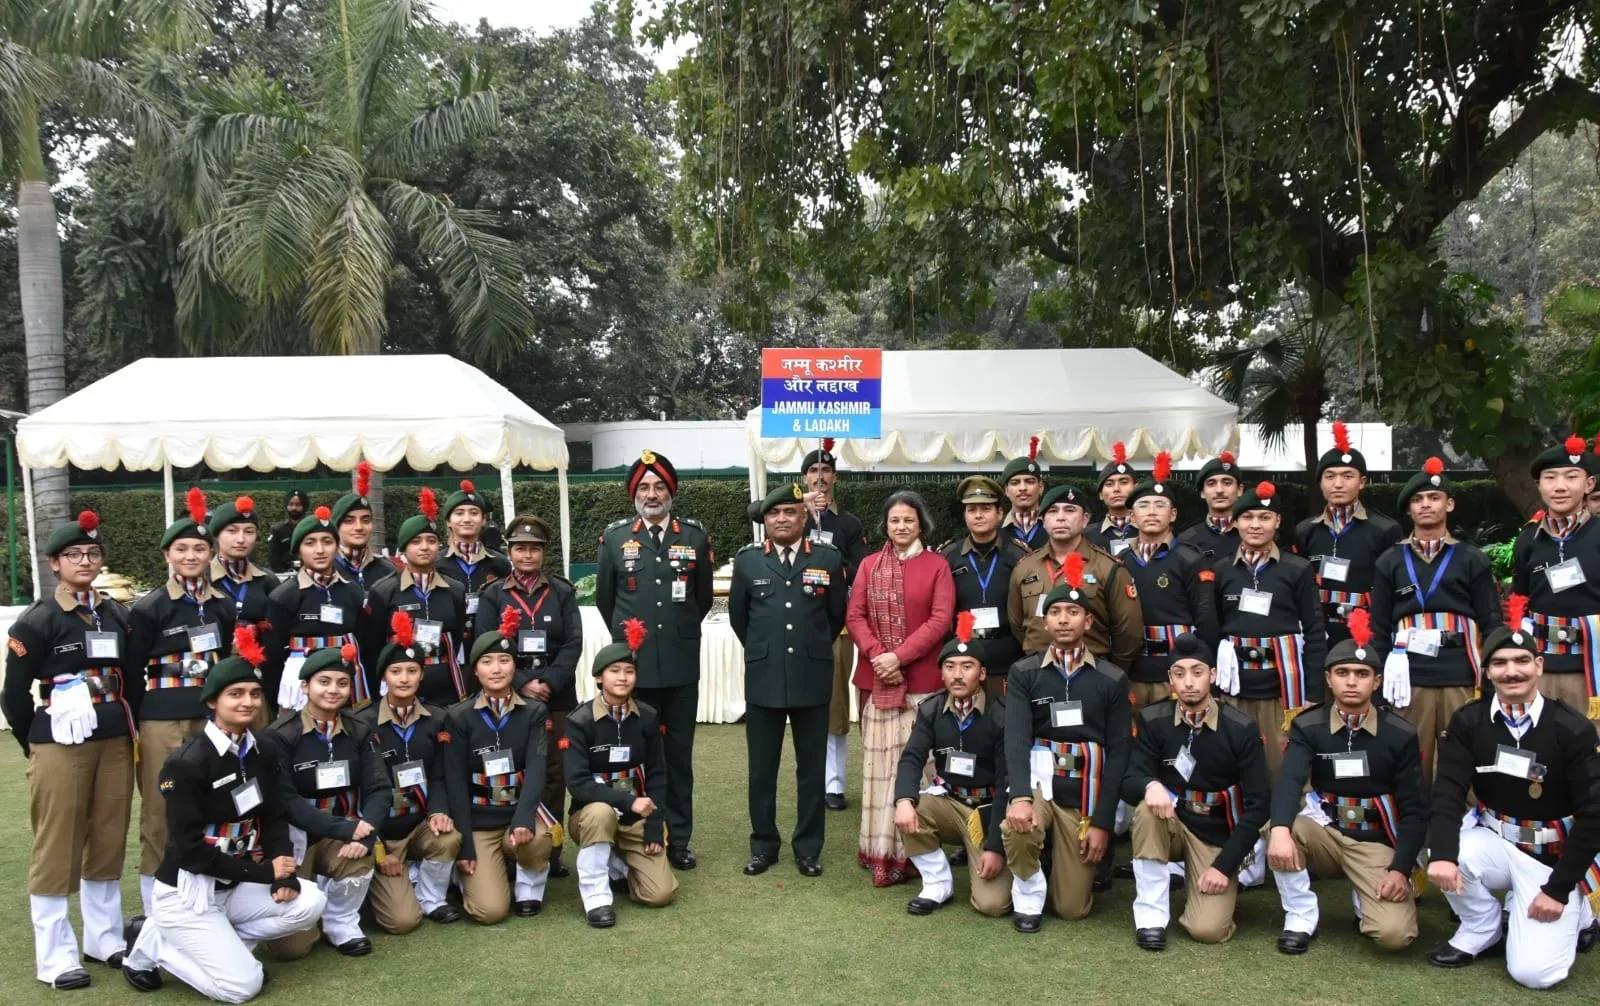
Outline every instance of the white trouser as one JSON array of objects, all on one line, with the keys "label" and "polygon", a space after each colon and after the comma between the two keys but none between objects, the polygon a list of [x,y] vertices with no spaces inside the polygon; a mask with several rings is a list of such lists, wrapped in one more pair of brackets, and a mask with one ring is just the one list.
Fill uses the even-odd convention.
[{"label": "white trouser", "polygon": [[[40,982],[51,983],[64,972],[81,968],[78,945],[68,917],[69,900],[64,896],[30,896],[30,912],[35,938],[36,975]],[[83,935],[83,952],[90,957],[106,962],[113,954],[126,950],[121,909],[121,890],[119,881],[99,881],[81,880],[79,890]]]},{"label": "white trouser", "polygon": [[1507,972],[1518,984],[1535,989],[1549,988],[1566,979],[1574,962],[1582,896],[1576,889],[1569,895],[1563,913],[1555,922],[1541,923],[1528,918],[1528,909],[1552,871],[1487,828],[1474,826],[1462,830],[1457,865],[1464,883],[1460,894],[1446,892],[1447,900],[1460,919],[1460,926],[1448,942],[1457,950],[1477,954],[1488,950],[1500,937],[1502,903],[1490,892],[1509,889],[1511,900],[1506,945]]},{"label": "white trouser", "polygon": [[140,875],[140,884],[142,914],[147,918],[153,914],[153,888],[155,881],[154,875]]},{"label": "white trouser", "polygon": [[431,913],[445,904],[454,863],[449,860],[424,860],[411,864],[413,886],[420,907],[425,914]]},{"label": "white trouser", "polygon": [[1013,913],[1020,915],[1043,915],[1047,888],[1047,879],[1042,869],[1027,879],[1013,874],[1012,891]]},{"label": "white trouser", "polygon": [[612,880],[626,880],[630,872],[626,860],[617,853],[613,845],[609,865],[609,875]]},{"label": "white trouser", "polygon": [[1132,864],[1136,886],[1136,895],[1133,905],[1134,924],[1136,929],[1165,929],[1170,921],[1170,881],[1169,864],[1155,860],[1134,858]]},{"label": "white trouser", "polygon": [[1265,883],[1267,868],[1266,839],[1258,839],[1253,847],[1252,852],[1241,867],[1238,876],[1239,885],[1241,889],[1258,887]]},{"label": "white trouser", "polygon": [[613,846],[607,842],[583,847],[578,850],[575,864],[582,903],[586,913],[600,907],[609,906],[614,902],[610,884],[611,875],[610,864]]},{"label": "white trouser", "polygon": [[536,871],[529,870],[518,864],[515,869],[515,876],[513,889],[515,901],[543,901],[549,874],[549,867]]},{"label": "white trouser", "polygon": [[366,897],[374,871],[370,869],[357,877],[338,879],[318,875],[317,885],[326,897],[327,904],[322,917],[323,932],[330,943],[337,947],[364,936],[359,924],[360,909]]},{"label": "white trouser", "polygon": [[849,734],[838,735],[829,733],[827,737],[825,774],[825,792],[829,794],[841,795],[845,793],[848,758]]},{"label": "white trouser", "polygon": [[1285,914],[1284,931],[1311,935],[1317,931],[1320,915],[1320,908],[1317,896],[1312,889],[1310,874],[1306,869],[1294,871],[1272,871]]},{"label": "white trouser", "polygon": [[[938,903],[943,903],[953,897],[953,876],[948,857],[940,847],[931,852],[909,857],[922,876],[922,888],[918,896]],[[973,864],[974,870],[977,864]]]},{"label": "white trouser", "polygon": [[136,970],[153,970],[159,966],[209,999],[237,1004],[251,999],[261,990],[263,970],[249,948],[258,942],[276,939],[314,927],[327,906],[323,892],[302,880],[298,896],[284,904],[273,902],[268,885],[248,883],[214,891],[209,909],[198,914],[184,903],[176,888],[159,882],[154,885],[152,911],[125,963]]}]

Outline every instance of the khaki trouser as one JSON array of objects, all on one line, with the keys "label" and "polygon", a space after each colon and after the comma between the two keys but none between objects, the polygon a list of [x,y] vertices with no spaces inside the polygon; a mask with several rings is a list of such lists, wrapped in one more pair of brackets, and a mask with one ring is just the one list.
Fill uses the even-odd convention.
[{"label": "khaki trouser", "polygon": [[[970,818],[979,812],[947,796],[923,794],[915,807],[920,831],[912,833],[902,831],[901,836],[907,854],[913,856],[935,852],[945,843],[960,843],[968,856],[972,907],[984,916],[999,917],[1009,913],[1011,906],[1010,888],[1012,879],[1010,871],[1004,868],[993,878],[985,880],[978,876],[977,868],[984,851],[980,842],[975,842],[970,831]],[[1003,814],[1003,810],[996,808],[991,812]]]},{"label": "khaki trouser", "polygon": [[1080,812],[1043,799],[1039,791],[1035,788],[1033,802],[1039,826],[1026,833],[1015,833],[1002,821],[1002,835],[1008,868],[1015,877],[1028,878],[1038,874],[1047,831],[1052,843],[1052,869],[1047,881],[1047,904],[1062,919],[1081,919],[1088,915],[1093,905],[1093,883],[1096,865],[1083,861],[1078,833],[1081,817]]},{"label": "khaki trouser", "polygon": [[1185,865],[1185,908],[1178,922],[1197,942],[1212,944],[1227,941],[1235,931],[1234,914],[1238,889],[1237,878],[1230,878],[1226,891],[1213,895],[1200,892],[1197,885],[1201,875],[1211,868],[1221,849],[1197,838],[1176,815],[1169,819],[1159,818],[1142,802],[1135,809],[1131,831],[1131,856],[1163,863],[1181,860]]},{"label": "khaki trouser", "polygon": [[462,874],[463,908],[469,916],[479,923],[489,925],[503,921],[511,910],[511,890],[505,866],[506,860],[513,860],[524,869],[537,872],[548,867],[553,851],[552,835],[547,825],[539,821],[535,824],[533,840],[514,847],[509,844],[511,829],[472,830],[477,864],[472,874]]},{"label": "khaki trouser", "polygon": [[409,835],[400,840],[383,840],[386,862],[399,862],[402,871],[396,876],[385,875],[379,867],[375,873],[368,894],[375,923],[385,931],[396,934],[410,933],[421,924],[423,913],[405,865],[414,860],[432,860],[452,862],[457,859],[462,840],[459,830],[437,835],[431,831],[426,816]]},{"label": "khaki trouser", "polygon": [[1138,709],[1164,701],[1172,696],[1172,691],[1169,683],[1135,683],[1130,683],[1130,698],[1134,708]]},{"label": "khaki trouser", "polygon": [[[358,859],[348,859],[338,855],[339,850],[347,843],[341,839],[325,838],[309,842],[305,855],[296,872],[304,888],[307,883],[314,884],[319,876],[337,880],[356,878],[375,869],[375,856],[370,852]],[[314,926],[270,942],[269,947],[278,960],[294,960],[308,956],[321,936],[321,926]]]},{"label": "khaki trouser", "polygon": [[140,873],[145,876],[153,876],[165,854],[167,838],[165,800],[160,791],[160,774],[169,755],[178,750],[190,736],[203,730],[206,721],[202,719],[183,720],[149,720],[139,724],[140,747],[137,780],[141,800],[140,837],[141,842]]},{"label": "khaki trouser", "polygon": [[842,736],[850,733],[849,705],[850,699],[850,679],[855,666],[855,653],[853,641],[846,633],[835,638],[833,646],[834,670],[833,688],[830,702],[828,731],[832,734]]},{"label": "khaki trouser", "polygon": [[1410,898],[1398,903],[1381,900],[1377,895],[1377,887],[1389,869],[1395,851],[1381,842],[1363,842],[1342,834],[1332,826],[1320,825],[1309,816],[1296,816],[1292,833],[1309,869],[1314,875],[1325,878],[1344,874],[1358,893],[1361,911],[1360,932],[1378,943],[1381,948],[1391,951],[1403,949],[1416,939],[1418,930],[1415,900]]},{"label": "khaki trouser", "polygon": [[1547,698],[1560,699],[1573,707],[1580,715],[1587,716],[1589,700],[1584,673],[1573,673],[1553,674],[1546,671],[1540,680],[1540,691]]},{"label": "khaki trouser", "polygon": [[584,806],[571,816],[569,823],[574,845],[578,848],[609,843],[624,860],[628,868],[628,882],[631,901],[650,906],[665,906],[673,900],[678,887],[676,879],[663,853],[648,854],[644,852],[644,824],[642,820],[623,827],[610,804],[592,803]]},{"label": "khaki trouser", "polygon": [[28,876],[29,895],[65,897],[77,891],[80,879],[95,881],[119,881],[123,871],[134,784],[133,747],[128,737],[115,737],[72,745],[47,742],[31,744],[27,776],[30,788],[30,815],[33,840]]},{"label": "khaki trouser", "polygon": [[1415,727],[1419,736],[1424,786],[1430,789],[1434,774],[1437,755],[1437,743],[1456,711],[1472,700],[1474,688],[1466,686],[1422,687],[1413,689],[1411,701],[1407,707],[1394,709],[1397,714]]},{"label": "khaki trouser", "polygon": [[1261,731],[1270,779],[1275,782],[1282,764],[1284,751],[1287,744],[1287,732],[1284,728],[1285,707],[1281,699],[1241,699],[1229,696],[1223,700],[1244,712],[1254,720]]}]

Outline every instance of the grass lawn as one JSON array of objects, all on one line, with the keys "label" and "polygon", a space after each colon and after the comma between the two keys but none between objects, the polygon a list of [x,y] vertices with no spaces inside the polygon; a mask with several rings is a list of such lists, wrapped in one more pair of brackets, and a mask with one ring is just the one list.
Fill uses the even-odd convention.
[{"label": "grass lawn", "polygon": [[[617,927],[599,932],[584,925],[574,878],[552,881],[543,916],[484,929],[465,921],[442,928],[427,922],[415,934],[396,938],[369,930],[377,949],[368,959],[343,959],[324,945],[302,962],[267,965],[272,977],[265,1000],[319,1004],[351,1001],[499,1004],[517,1002],[1057,1002],[1154,1004],[1216,1002],[1348,1005],[1497,1003],[1594,1004],[1600,1000],[1600,953],[1580,958],[1572,977],[1555,991],[1538,995],[1518,988],[1495,960],[1455,972],[1431,968],[1425,954],[1452,931],[1442,896],[1424,900],[1419,941],[1400,956],[1383,956],[1353,933],[1347,883],[1322,883],[1323,933],[1306,956],[1291,959],[1274,950],[1282,916],[1272,886],[1241,896],[1236,936],[1219,947],[1194,945],[1174,922],[1165,954],[1142,952],[1133,945],[1130,880],[1099,899],[1090,919],[1070,924],[1047,916],[1041,935],[1017,935],[1006,920],[983,919],[959,903],[925,919],[904,912],[915,886],[875,891],[855,863],[856,793],[849,812],[830,814],[823,877],[812,881],[798,876],[786,846],[781,864],[760,878],[745,878],[740,870],[748,854],[743,727],[701,726],[698,738],[698,870],[683,874],[677,903],[656,911],[621,902]],[[8,736],[0,744],[0,805],[11,809],[0,821],[0,874],[11,879],[0,894],[0,1003],[201,1002],[200,997],[173,981],[154,997],[139,996],[117,974],[90,964],[94,987],[75,993],[55,993],[34,981],[25,881],[29,841],[24,761]],[[133,835],[124,890],[125,911],[138,905],[137,835]],[[965,870],[957,868],[957,899],[965,899]],[[779,811],[793,807],[790,775]],[[779,820],[792,827],[792,809]]]}]

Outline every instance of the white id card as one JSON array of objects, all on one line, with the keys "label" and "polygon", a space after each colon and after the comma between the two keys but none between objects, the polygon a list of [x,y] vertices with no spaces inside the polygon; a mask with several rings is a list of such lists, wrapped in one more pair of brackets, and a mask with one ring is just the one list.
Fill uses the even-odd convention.
[{"label": "white id card", "polygon": [[1574,558],[1552,566],[1547,566],[1545,571],[1550,588],[1554,592],[1560,592],[1584,584],[1587,580],[1578,559]]},{"label": "white id card", "polygon": [[207,623],[196,627],[190,627],[187,631],[190,650],[199,653],[214,651],[220,649],[220,632],[217,623]]},{"label": "white id card", "polygon": [[1174,762],[1174,768],[1185,782],[1189,781],[1197,763],[1188,745],[1180,749]]},{"label": "white id card", "polygon": [[319,620],[325,624],[338,625],[344,625],[344,613],[342,608],[337,605],[329,604],[324,604],[320,606]]},{"label": "white id card", "polygon": [[975,755],[957,752],[951,752],[948,756],[946,764],[946,773],[969,778],[975,776],[976,766],[976,760]]},{"label": "white id card", "polygon": [[1110,554],[1115,557],[1126,551],[1130,548],[1132,543],[1130,539],[1112,539],[1109,541],[1110,549]]},{"label": "white id card", "polygon": [[1046,801],[1053,800],[1053,783],[1055,764],[1054,753],[1048,748],[1034,746],[1030,751],[1030,780],[1032,788],[1037,791],[1039,797]]},{"label": "white id card", "polygon": [[613,745],[609,750],[609,763],[627,763],[631,761],[631,746],[627,745]]},{"label": "white id card", "polygon": [[991,606],[971,609],[973,616],[973,629],[978,630],[997,630],[1000,626],[998,607]]},{"label": "white id card", "polygon": [[1533,764],[1533,756],[1532,752],[1502,745],[1498,746],[1494,768],[1496,772],[1522,779],[1529,779]]},{"label": "white id card", "polygon": [[414,638],[417,643],[432,647],[441,643],[443,622],[439,620],[419,619],[414,622]]},{"label": "white id card", "polygon": [[671,599],[675,602],[684,602],[687,598],[687,581],[682,579],[674,579],[671,585]]},{"label": "white id card", "polygon": [[1065,728],[1083,726],[1083,716],[1082,703],[1078,701],[1052,702],[1050,707],[1052,727],[1057,728]]},{"label": "white id card", "polygon": [[500,751],[489,752],[484,757],[484,774],[488,776],[506,776],[514,774],[514,760],[510,752]]},{"label": "white id card", "polygon": [[1241,592],[1239,606],[1241,612],[1265,617],[1271,613],[1272,597],[1270,593],[1250,588],[1244,588]]},{"label": "white id card", "polygon": [[323,791],[348,788],[350,786],[349,763],[343,759],[319,764],[316,769],[315,776],[315,783],[318,790]]},{"label": "white id card", "polygon": [[245,814],[259,806],[262,802],[262,796],[259,780],[252,779],[235,788],[231,793],[236,813]]},{"label": "white id card", "polygon": [[518,637],[518,652],[525,654],[542,654],[547,652],[547,633],[543,630],[519,630]]},{"label": "white id card", "polygon": [[476,614],[478,607],[479,595],[474,592],[472,593],[467,593],[465,597],[466,607],[466,613],[470,615]]},{"label": "white id card", "polygon": [[1410,632],[1406,647],[1408,652],[1429,657],[1435,657],[1439,655],[1442,643],[1441,629],[1423,629],[1413,628]]},{"label": "white id card", "polygon": [[1366,753],[1362,751],[1334,754],[1333,759],[1334,777],[1338,779],[1355,778],[1365,778],[1368,774],[1368,766]]},{"label": "white id card", "polygon": [[120,638],[116,633],[96,631],[85,632],[87,656],[92,660],[115,660],[120,659]]},{"label": "white id card", "polygon": [[1322,556],[1321,573],[1323,580],[1343,583],[1347,581],[1351,565],[1351,560],[1331,555]]},{"label": "white id card", "polygon": [[425,767],[422,761],[410,761],[397,766],[394,771],[395,784],[397,788],[411,788],[423,786],[425,780]]}]

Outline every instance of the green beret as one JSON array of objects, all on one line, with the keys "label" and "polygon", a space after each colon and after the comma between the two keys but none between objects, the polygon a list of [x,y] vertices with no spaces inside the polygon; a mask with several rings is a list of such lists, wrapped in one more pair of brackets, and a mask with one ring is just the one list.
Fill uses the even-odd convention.
[{"label": "green beret", "polygon": [[769,492],[762,502],[760,512],[763,516],[777,506],[786,503],[798,504],[802,502],[805,492],[804,488],[798,483],[783,484]]},{"label": "green beret", "polygon": [[165,550],[179,540],[190,538],[212,543],[212,539],[206,523],[185,516],[169,525],[162,537],[160,547]]},{"label": "green beret", "polygon": [[1241,474],[1234,455],[1229,452],[1223,452],[1215,458],[1207,460],[1196,473],[1196,487],[1203,487],[1207,479],[1220,475],[1230,476],[1237,482],[1241,481]]},{"label": "green beret", "polygon": [[1113,444],[1113,459],[1101,470],[1097,483],[1097,489],[1102,488],[1111,477],[1118,475],[1138,476],[1139,472],[1127,462],[1125,445],[1120,441]]},{"label": "green beret", "polygon": [[1058,603],[1068,603],[1087,609],[1090,596],[1086,588],[1082,589],[1073,587],[1065,582],[1054,587],[1045,597],[1043,609],[1046,613],[1054,605]]},{"label": "green beret", "polygon": [[341,646],[331,646],[316,650],[305,659],[299,671],[299,681],[308,681],[318,672],[324,670],[334,670],[341,671],[353,677],[356,672],[355,661],[346,662]]},{"label": "green beret", "polygon": [[476,636],[469,656],[469,665],[474,666],[480,658],[491,651],[515,654],[516,641],[514,636],[509,637],[496,630]]},{"label": "green beret", "polygon": [[291,535],[291,553],[297,553],[299,548],[305,537],[314,532],[324,531],[334,536],[336,543],[338,538],[336,525],[327,507],[319,507],[316,511],[303,518],[296,526]]},{"label": "green beret", "polygon": [[459,484],[458,488],[447,497],[443,507],[443,519],[447,522],[452,512],[461,506],[470,505],[478,507],[484,514],[488,513],[489,508],[482,494],[477,491],[474,483],[469,480],[462,480]]},{"label": "green beret", "polygon": [[1442,460],[1436,457],[1430,457],[1424,465],[1424,469],[1405,483],[1397,499],[1397,506],[1401,512],[1406,510],[1412,497],[1419,492],[1427,490],[1436,490],[1444,492],[1448,497],[1453,497],[1453,485],[1444,473]]},{"label": "green beret", "polygon": [[1013,477],[1030,474],[1042,478],[1044,469],[1030,453],[1030,456],[1014,458],[1003,468],[999,481],[1002,486],[1008,484]]},{"label": "green beret", "polygon": [[1486,666],[1492,655],[1502,649],[1520,649],[1537,656],[1542,652],[1540,640],[1535,634],[1527,631],[1520,624],[1514,627],[1507,623],[1497,627],[1488,634],[1481,645],[1481,662]]},{"label": "green beret", "polygon": [[961,480],[957,489],[958,502],[962,505],[989,503],[998,505],[1004,496],[1003,489],[995,480],[983,475],[974,475]]},{"label": "green beret", "polygon": [[79,513],[75,521],[70,521],[59,525],[50,533],[45,542],[44,551],[47,556],[56,556],[69,547],[81,545],[95,545],[104,546],[99,530],[99,517],[94,511],[86,510]]},{"label": "green beret", "polygon": [[377,672],[380,677],[388,667],[396,663],[407,662],[421,664],[425,663],[427,654],[422,645],[414,642],[408,645],[403,645],[392,640],[380,651],[377,661]]},{"label": "green beret", "polygon": [[597,677],[608,667],[618,663],[631,663],[636,664],[636,655],[626,642],[619,641],[608,644],[597,653],[592,663],[591,672],[592,676]]},{"label": "green beret", "polygon": [[206,674],[200,695],[201,702],[206,702],[215,698],[230,685],[243,682],[261,683],[261,675],[259,669],[240,656],[231,656],[220,661]]},{"label": "green beret", "polygon": [[938,663],[942,665],[944,661],[953,657],[968,656],[975,658],[981,666],[986,666],[986,654],[981,641],[975,638],[964,643],[953,635],[943,646],[938,656]]},{"label": "green beret", "polygon": [[404,521],[400,527],[397,536],[397,549],[403,550],[413,539],[424,533],[432,533],[438,536],[440,532],[437,524],[422,514],[416,514]]},{"label": "green beret", "polygon": [[833,438],[827,438],[823,444],[805,455],[799,469],[801,473],[807,472],[813,465],[822,464],[837,471],[837,457],[832,451]]},{"label": "green beret", "polygon": [[1328,468],[1343,467],[1353,468],[1363,476],[1367,475],[1368,471],[1364,456],[1350,445],[1346,424],[1342,421],[1335,421],[1333,427],[1334,447],[1321,455],[1318,462],[1316,473],[1319,478]]},{"label": "green beret", "polygon": [[1359,645],[1351,638],[1347,637],[1329,649],[1323,669],[1330,670],[1336,666],[1344,664],[1357,664],[1369,667],[1381,675],[1383,668],[1377,648],[1369,643],[1365,646]]},{"label": "green beret", "polygon": [[223,504],[213,512],[208,523],[208,529],[213,538],[224,528],[239,523],[259,524],[252,498],[248,496],[240,496],[234,500]]},{"label": "green beret", "polygon": [[1567,438],[1564,443],[1552,446],[1536,456],[1531,465],[1531,476],[1537,480],[1544,470],[1574,467],[1581,468],[1591,475],[1595,475],[1597,471],[1596,458],[1587,450],[1588,446],[1582,437],[1574,435]]},{"label": "green beret", "polygon": [[1263,481],[1252,488],[1244,492],[1235,503],[1232,512],[1236,519],[1248,510],[1263,510],[1283,514],[1285,503],[1276,495],[1276,488],[1271,482]]},{"label": "green beret", "polygon": [[342,496],[337,500],[332,508],[332,523],[335,528],[350,514],[361,510],[372,511],[372,505],[366,496],[351,492]]},{"label": "green beret", "polygon": [[1069,483],[1063,483],[1052,488],[1045,493],[1039,505],[1039,510],[1041,514],[1049,510],[1051,506],[1060,503],[1069,504],[1090,512],[1090,503],[1088,495],[1080,488]]}]

